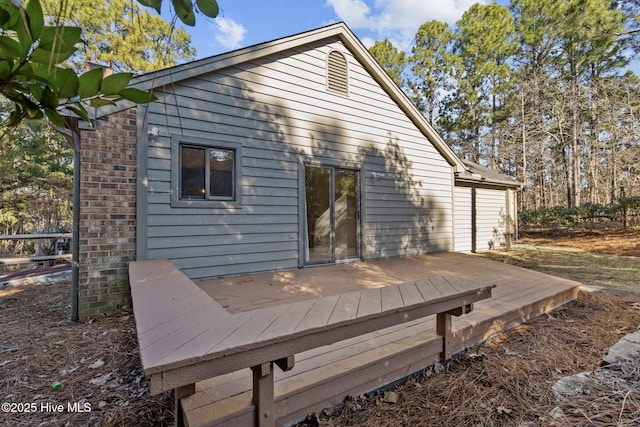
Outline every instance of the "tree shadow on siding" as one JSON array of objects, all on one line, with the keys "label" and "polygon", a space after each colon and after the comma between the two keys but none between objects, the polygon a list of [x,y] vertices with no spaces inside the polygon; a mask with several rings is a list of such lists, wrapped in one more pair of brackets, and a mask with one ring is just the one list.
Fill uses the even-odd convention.
[{"label": "tree shadow on siding", "polygon": [[[149,251],[150,258],[170,258],[192,278],[216,277],[295,268],[304,263],[299,244],[305,239],[300,211],[304,209],[303,182],[299,182],[300,164],[332,164],[336,166],[361,169],[362,258],[371,259],[420,254],[451,249],[451,215],[430,186],[428,165],[408,156],[399,137],[390,132],[385,135],[377,134],[374,128],[362,132],[348,131],[351,122],[322,114],[313,120],[298,115],[292,104],[280,99],[272,99],[267,103],[245,84],[235,86],[218,84],[215,95],[195,102],[178,94],[176,109],[174,93],[167,93],[166,125],[171,133],[242,143],[243,165],[241,181],[242,205],[240,209],[213,212],[205,209],[176,209],[173,221],[160,212],[158,218],[162,223],[152,223],[156,230]],[[185,92],[202,89],[213,82],[195,81]]]},{"label": "tree shadow on siding", "polygon": [[451,249],[451,227],[447,225],[448,215],[427,186],[429,177],[415,177],[415,168],[419,167],[414,160],[410,159],[401,146],[400,139],[389,132],[385,147],[378,147],[374,144],[361,148],[360,152],[365,166],[365,195],[364,204],[365,220],[364,235],[367,258],[379,258],[420,254]]},{"label": "tree shadow on siding", "polygon": [[[333,123],[327,124],[316,123],[310,130],[311,160],[319,163],[328,162],[341,167],[361,169],[361,192],[362,258],[367,259],[386,258],[450,250],[452,246],[451,216],[429,187],[428,166],[418,164],[419,160],[409,158],[399,137],[390,132],[383,136],[372,136],[370,132],[359,135],[347,135],[344,129],[349,125],[335,118]],[[414,175],[419,167],[424,177]],[[371,142],[372,139],[382,140],[387,139],[384,143]],[[424,144],[430,143],[425,139]]]},{"label": "tree shadow on siding", "polygon": [[[154,92],[167,104],[154,107],[159,117],[153,125],[160,127],[162,137],[150,142],[150,157],[170,149],[171,141],[163,135],[173,134],[216,142],[241,144],[242,148],[242,171],[240,179],[241,204],[236,207],[201,208],[196,205],[166,209],[171,195],[164,190],[166,183],[154,178],[160,174],[150,171],[149,187],[153,202],[149,209],[149,258],[169,258],[191,278],[210,278],[298,267],[298,194],[297,190],[299,150],[285,143],[290,139],[286,132],[291,128],[286,109],[275,103],[263,103],[247,85],[234,79],[229,85],[224,78],[214,83],[206,79],[194,79],[183,83],[178,87],[167,87],[167,92]],[[189,97],[203,92],[210,87],[215,87],[215,93],[207,92],[205,96],[199,95],[197,101]],[[158,158],[167,158],[163,152]]]}]

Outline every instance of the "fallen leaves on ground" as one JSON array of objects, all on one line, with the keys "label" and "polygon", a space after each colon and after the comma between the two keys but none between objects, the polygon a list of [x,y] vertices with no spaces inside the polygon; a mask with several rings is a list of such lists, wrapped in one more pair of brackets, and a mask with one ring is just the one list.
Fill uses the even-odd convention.
[{"label": "fallen leaves on ground", "polygon": [[584,228],[572,230],[533,231],[522,233],[519,239],[520,243],[544,244],[582,249],[590,252],[614,255],[640,257],[640,227],[628,227],[626,230],[620,227],[612,228]]}]

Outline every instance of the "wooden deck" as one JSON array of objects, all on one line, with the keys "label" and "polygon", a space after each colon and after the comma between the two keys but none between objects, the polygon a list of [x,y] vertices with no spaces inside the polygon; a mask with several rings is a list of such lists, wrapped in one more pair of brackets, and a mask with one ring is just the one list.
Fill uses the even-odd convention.
[{"label": "wooden deck", "polygon": [[[477,302],[472,313],[453,320],[455,331],[452,347],[456,352],[483,341],[494,334],[514,326],[575,299],[580,283],[496,262],[476,256],[453,253],[435,254],[362,263],[345,264],[198,282],[199,287],[211,296],[230,313],[241,313],[264,307],[274,307],[295,302],[424,279],[428,276],[456,277],[461,283],[468,282],[496,285],[491,299]],[[296,354],[295,369],[285,372],[275,370],[276,424],[283,425],[301,418],[310,412],[343,400],[345,396],[366,392],[415,372],[439,360],[442,349],[441,337],[437,337],[435,316],[429,316]],[[255,407],[252,402],[252,373],[250,369],[241,370],[196,383],[196,393],[182,399],[182,407],[188,416],[184,421],[188,425],[255,426]]]}]

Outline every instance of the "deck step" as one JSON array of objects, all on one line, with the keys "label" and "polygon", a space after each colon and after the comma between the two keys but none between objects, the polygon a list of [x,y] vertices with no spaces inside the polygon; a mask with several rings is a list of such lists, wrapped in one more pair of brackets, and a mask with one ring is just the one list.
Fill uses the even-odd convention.
[{"label": "deck step", "polygon": [[[298,354],[293,370],[285,373],[276,368],[275,377],[276,407],[277,425],[287,424],[304,417],[309,413],[342,401],[345,396],[363,393],[402,378],[438,361],[441,344],[435,332],[435,315],[354,338]],[[578,291],[576,282],[560,283],[550,276],[540,275],[534,286],[522,287],[499,286],[491,300],[478,302],[472,314],[454,319],[455,337],[454,351],[459,351],[484,341],[492,335],[511,328],[575,299]],[[246,369],[198,383],[195,394],[181,400],[187,426],[255,426],[255,408],[251,402],[251,370]]]},{"label": "deck step", "polygon": [[[366,392],[406,376],[437,361],[442,347],[441,340],[435,333],[435,316],[426,318],[371,333],[299,354],[293,370],[286,372],[276,371],[275,383],[277,424],[281,425],[303,417],[310,412],[342,401],[346,396]],[[198,383],[195,394],[182,400],[186,426],[247,426],[253,424],[254,408],[251,402],[251,371],[247,369]]]}]

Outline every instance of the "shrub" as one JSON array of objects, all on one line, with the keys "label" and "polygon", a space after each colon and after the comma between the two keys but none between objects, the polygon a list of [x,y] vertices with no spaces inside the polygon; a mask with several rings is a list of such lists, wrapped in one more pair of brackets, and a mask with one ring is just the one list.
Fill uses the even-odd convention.
[{"label": "shrub", "polygon": [[570,208],[562,206],[548,207],[543,207],[536,210],[522,210],[518,215],[520,225],[524,229],[532,227],[573,228],[603,221],[620,221],[626,224],[627,220],[640,217],[640,197],[620,198],[617,204],[611,205],[587,204]]}]

